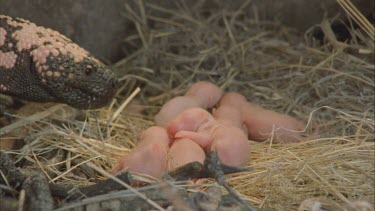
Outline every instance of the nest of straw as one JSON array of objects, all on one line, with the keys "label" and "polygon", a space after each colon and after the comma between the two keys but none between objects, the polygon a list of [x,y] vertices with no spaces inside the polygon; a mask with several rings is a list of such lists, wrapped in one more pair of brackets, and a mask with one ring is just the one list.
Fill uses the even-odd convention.
[{"label": "nest of straw", "polygon": [[[25,169],[41,169],[51,182],[60,184],[87,185],[105,176],[89,167],[88,163],[108,171],[116,164],[116,160],[130,151],[137,142],[139,132],[153,124],[153,117],[164,103],[171,98],[184,92],[189,85],[200,80],[210,80],[225,90],[240,92],[251,101],[273,110],[319,123],[320,134],[306,142],[274,144],[271,138],[264,142],[252,142],[251,161],[247,164],[255,170],[227,176],[228,182],[244,198],[255,206],[285,210],[308,209],[320,205],[333,210],[370,204],[374,204],[374,154],[374,62],[373,39],[362,26],[357,29],[351,29],[353,39],[345,43],[337,41],[330,31],[328,20],[320,25],[326,37],[323,42],[315,40],[310,32],[302,33],[277,23],[260,21],[252,14],[245,13],[247,5],[235,10],[222,7],[209,8],[203,2],[188,6],[181,4],[174,10],[139,1],[134,6],[126,5],[125,15],[135,26],[134,33],[126,35],[124,45],[127,57],[112,65],[123,83],[116,98],[110,106],[99,110],[80,112],[63,105],[38,105],[31,115],[19,111],[17,125],[13,124],[1,129],[3,139],[23,139],[28,143],[19,150],[7,152],[14,155],[17,164]],[[207,181],[207,186],[214,181]]]}]

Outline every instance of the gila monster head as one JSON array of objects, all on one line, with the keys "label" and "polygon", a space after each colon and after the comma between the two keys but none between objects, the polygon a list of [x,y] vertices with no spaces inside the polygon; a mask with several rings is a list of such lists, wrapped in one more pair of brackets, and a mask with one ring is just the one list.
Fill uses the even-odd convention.
[{"label": "gila monster head", "polygon": [[8,16],[0,15],[0,93],[6,94],[18,97],[22,99],[40,102],[58,102],[65,103],[74,107],[84,109],[92,109],[101,107],[107,104],[115,94],[116,88],[116,78],[110,69],[92,56],[85,50],[63,35],[53,30],[35,25],[35,24],[20,18],[12,18]]},{"label": "gila monster head", "polygon": [[48,57],[46,63],[43,65],[33,68],[37,73],[41,85],[55,102],[65,103],[73,107],[84,109],[94,109],[107,105],[116,92],[117,80],[113,72],[107,66],[90,56],[84,58],[78,62],[67,56],[59,56],[57,57]]}]

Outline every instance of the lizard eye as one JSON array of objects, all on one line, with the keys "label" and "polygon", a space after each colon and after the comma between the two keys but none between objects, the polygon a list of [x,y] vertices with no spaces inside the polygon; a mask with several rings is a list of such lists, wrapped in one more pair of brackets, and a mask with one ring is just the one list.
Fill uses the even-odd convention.
[{"label": "lizard eye", "polygon": [[90,75],[93,70],[93,67],[91,65],[87,65],[85,71],[86,75]]}]

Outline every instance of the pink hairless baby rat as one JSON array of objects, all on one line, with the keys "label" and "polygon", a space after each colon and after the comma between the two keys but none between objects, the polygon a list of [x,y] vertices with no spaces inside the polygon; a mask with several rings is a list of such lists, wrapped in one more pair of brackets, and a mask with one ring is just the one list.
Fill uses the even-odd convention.
[{"label": "pink hairless baby rat", "polygon": [[169,170],[172,170],[189,163],[192,162],[197,161],[203,164],[204,161],[206,156],[205,155],[205,151],[194,141],[188,138],[177,138],[173,143],[170,149],[168,154],[169,162],[168,166]]},{"label": "pink hairless baby rat", "polygon": [[[274,141],[279,142],[291,142],[300,141],[304,139],[301,133],[297,133],[305,130],[305,123],[287,115],[278,113],[270,110],[265,109],[258,105],[248,102],[245,97],[237,93],[231,92],[224,95],[219,102],[219,105],[231,105],[236,108],[240,111],[244,118],[244,122],[247,128],[249,135],[250,139],[258,141],[262,141],[265,140],[273,134]],[[313,132],[316,133],[318,132],[318,128],[315,123],[313,126]]]},{"label": "pink hairless baby rat", "polygon": [[244,129],[242,125],[242,119],[239,111],[233,107],[229,106],[222,106],[214,111],[214,116],[213,116],[205,110],[201,108],[192,108],[184,111],[174,119],[167,124],[167,131],[172,137],[176,139],[172,145],[178,144],[179,140],[185,138],[195,141],[200,147],[206,151],[216,151],[222,163],[227,165],[236,166],[244,165],[248,161],[250,152],[250,146]]},{"label": "pink hairless baby rat", "polygon": [[165,129],[165,128],[154,126],[145,130],[140,137],[140,141],[134,149],[128,154],[121,158],[111,173],[115,174],[124,169],[133,172],[150,175],[157,178],[162,176],[165,172],[167,168],[167,154],[169,149],[170,139]]},{"label": "pink hairless baby rat", "polygon": [[248,139],[247,129],[243,126],[243,118],[239,110],[231,106],[226,105],[222,105],[213,111],[213,117],[217,120],[218,124],[217,128],[213,133],[213,141],[210,147],[210,151],[217,151],[219,157],[223,162],[225,164],[235,166],[240,166],[244,165],[249,161],[250,151],[250,143]]},{"label": "pink hairless baby rat", "polygon": [[205,81],[201,81],[192,85],[187,91],[184,96],[178,96],[172,99],[165,103],[159,112],[155,117],[155,121],[156,125],[161,126],[165,126],[169,121],[173,119],[179,114],[183,111],[190,108],[199,107],[205,109],[213,107],[219,100],[223,94],[223,91],[219,87],[212,83]]}]

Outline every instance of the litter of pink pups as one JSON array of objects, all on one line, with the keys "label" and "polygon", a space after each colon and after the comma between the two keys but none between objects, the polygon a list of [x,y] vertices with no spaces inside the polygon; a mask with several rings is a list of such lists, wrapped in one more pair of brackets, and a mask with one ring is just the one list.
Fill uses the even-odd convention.
[{"label": "litter of pink pups", "polygon": [[[250,146],[249,138],[255,141],[264,141],[271,137],[276,142],[302,141],[307,138],[300,133],[305,129],[305,123],[290,116],[265,109],[258,105],[249,102],[241,94],[232,92],[224,94],[218,86],[203,80],[192,85],[183,96],[178,96],[170,100],[163,106],[155,117],[155,122],[157,126],[151,127],[144,131],[140,141],[134,149],[120,160],[116,167],[112,171],[113,175],[124,169],[130,171],[150,175],[159,179],[166,172],[194,161],[203,162],[205,158],[205,154],[211,151],[216,151],[221,162],[226,165],[235,166],[243,166],[249,162]],[[313,133],[317,134],[318,128],[314,124]],[[211,107],[212,113],[208,111]]]}]

